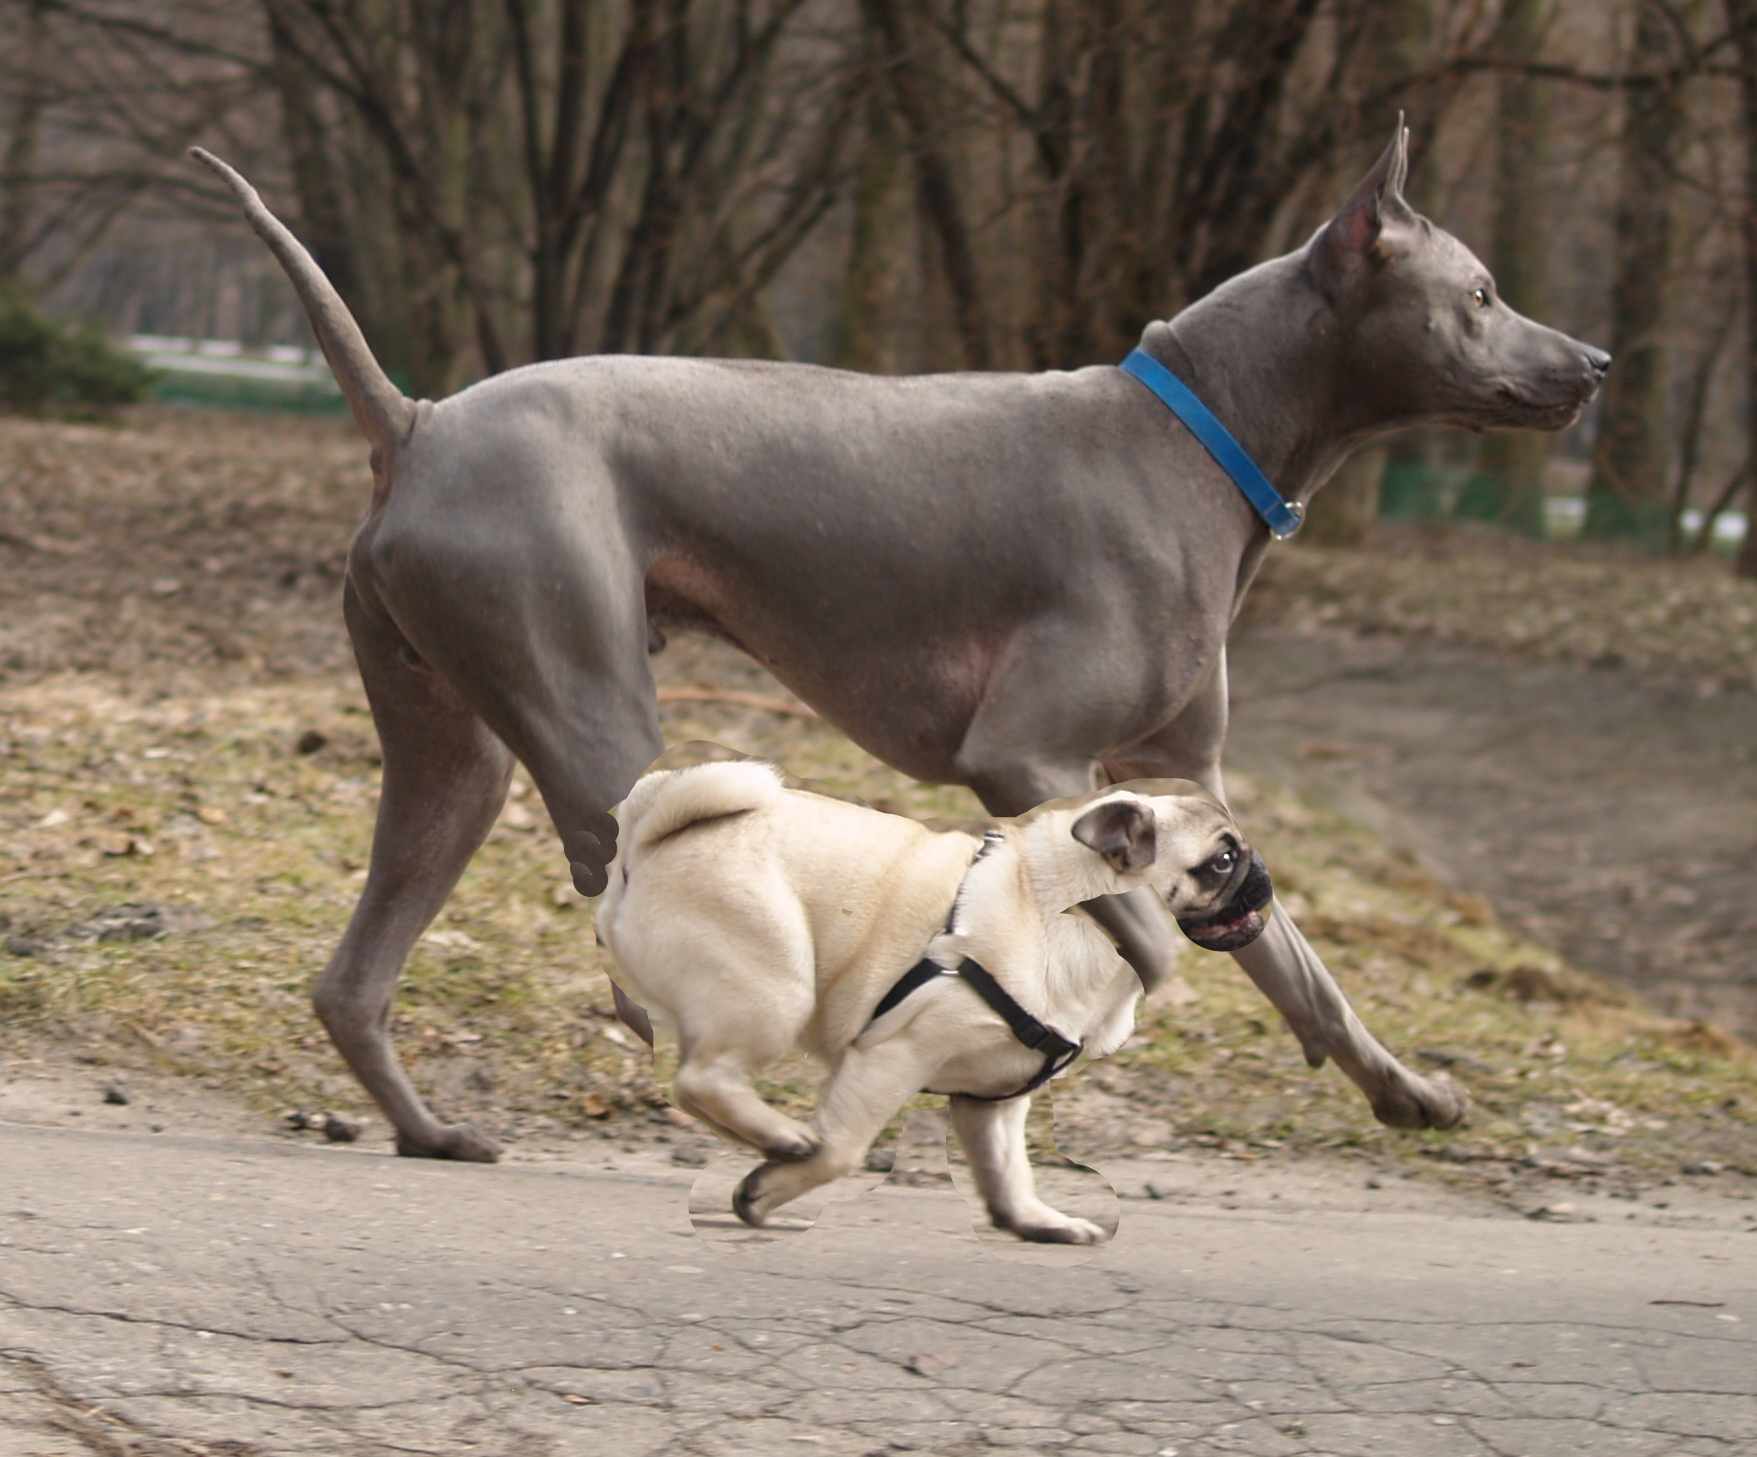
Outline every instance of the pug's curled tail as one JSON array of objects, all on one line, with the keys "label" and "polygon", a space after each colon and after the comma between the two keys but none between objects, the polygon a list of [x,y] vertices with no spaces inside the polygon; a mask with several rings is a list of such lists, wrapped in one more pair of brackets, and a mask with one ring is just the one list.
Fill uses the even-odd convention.
[{"label": "pug's curled tail", "polygon": [[619,810],[621,855],[625,866],[631,870],[652,847],[695,824],[761,808],[778,800],[784,790],[779,770],[761,760],[705,764],[649,774],[639,780]]},{"label": "pug's curled tail", "polygon": [[314,333],[359,426],[372,447],[375,476],[383,487],[393,457],[409,436],[416,417],[416,407],[387,376],[371,352],[360,327],[331,282],[297,238],[267,208],[252,185],[232,167],[202,148],[192,147],[189,154],[215,172],[234,194],[249,222],[282,266],[302,303]]}]

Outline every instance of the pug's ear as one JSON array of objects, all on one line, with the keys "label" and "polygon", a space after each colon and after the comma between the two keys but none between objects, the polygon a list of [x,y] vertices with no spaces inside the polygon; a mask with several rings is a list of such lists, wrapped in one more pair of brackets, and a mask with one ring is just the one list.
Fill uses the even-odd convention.
[{"label": "pug's ear", "polygon": [[1156,825],[1151,809],[1133,797],[1108,801],[1085,813],[1072,826],[1073,839],[1102,855],[1119,874],[1137,870],[1152,864],[1156,858]]}]

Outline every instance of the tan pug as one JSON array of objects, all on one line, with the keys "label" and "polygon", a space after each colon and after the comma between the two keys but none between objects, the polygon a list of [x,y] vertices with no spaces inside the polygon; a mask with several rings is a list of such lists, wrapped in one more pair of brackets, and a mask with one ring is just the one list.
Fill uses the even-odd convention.
[{"label": "tan pug", "polygon": [[[1038,1200],[1024,1136],[1030,1089],[1081,1051],[1092,1058],[1110,1053],[1130,1036],[1140,987],[1137,975],[1090,920],[1061,912],[1094,898],[1150,886],[1197,943],[1222,951],[1246,944],[1262,930],[1271,894],[1268,877],[1227,812],[1194,784],[1142,780],[996,822],[986,836],[932,829],[913,820],[784,785],[774,766],[748,760],[650,772],[620,808],[620,846],[597,917],[599,935],[616,960],[621,988],[679,1043],[674,1095],[680,1107],[768,1159],[741,1182],[733,1207],[745,1222],[759,1226],[778,1207],[860,1165],[875,1136],[918,1089],[951,1094],[951,1118],[994,1224],[1029,1240],[1086,1244],[1104,1238],[1096,1224],[1064,1215]],[[831,1073],[810,1127],[786,1116],[758,1097],[751,1080],[795,1045],[824,1063]],[[920,985],[898,998],[886,996],[921,961]]]}]

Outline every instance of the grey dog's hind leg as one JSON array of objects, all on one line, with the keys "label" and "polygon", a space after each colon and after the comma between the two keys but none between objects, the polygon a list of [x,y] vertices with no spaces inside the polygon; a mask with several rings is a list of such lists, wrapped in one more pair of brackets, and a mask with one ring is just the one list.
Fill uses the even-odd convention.
[{"label": "grey dog's hind leg", "polygon": [[650,1016],[645,1009],[635,1002],[613,981],[612,988],[614,1005],[618,1018],[641,1038],[650,1049],[655,1048],[655,1035]]},{"label": "grey dog's hind leg", "polygon": [[[616,844],[617,824],[610,812],[664,749],[647,649],[648,635],[642,580],[620,539],[564,519],[517,523],[516,529],[478,520],[450,523],[408,505],[393,521],[391,511],[368,549],[376,566],[388,559],[395,571],[383,595],[421,654],[527,768],[560,835],[577,890],[589,896],[602,893]],[[580,509],[586,518],[604,503],[586,491]],[[413,500],[424,481],[396,483]],[[452,536],[470,533],[470,550],[460,553]]]},{"label": "grey dog's hind leg", "polygon": [[351,581],[345,593],[345,613],[383,750],[383,783],[368,879],[345,936],[314,988],[313,1005],[339,1051],[396,1130],[399,1153],[491,1162],[499,1153],[496,1144],[467,1124],[445,1125],[435,1117],[409,1082],[388,1035],[389,1014],[400,970],[414,942],[440,909],[503,806],[514,760],[506,748],[436,674],[421,668],[388,618],[366,606]]}]

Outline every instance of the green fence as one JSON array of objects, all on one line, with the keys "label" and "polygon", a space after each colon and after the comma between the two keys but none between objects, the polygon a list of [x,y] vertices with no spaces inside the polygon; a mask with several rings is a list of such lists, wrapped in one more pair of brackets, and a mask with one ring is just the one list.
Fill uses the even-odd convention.
[{"label": "green fence", "polygon": [[135,336],[128,341],[130,351],[156,372],[154,395],[161,400],[218,409],[268,411],[306,415],[341,416],[347,413],[346,403],[320,353],[286,346],[250,348],[228,341],[200,341],[152,336]]},{"label": "green fence", "polygon": [[[1378,516],[1381,520],[1404,523],[1460,519],[1508,526],[1506,492],[1501,482],[1465,466],[1392,456],[1380,477]],[[1543,538],[1550,540],[1572,540],[1581,536],[1587,524],[1587,503],[1583,495],[1546,495],[1542,508]],[[1669,539],[1670,517],[1660,513],[1643,522],[1621,522],[1605,534],[1631,540],[1643,540],[1661,550]],[[1716,521],[1711,545],[1719,552],[1735,551],[1747,528],[1743,512],[1724,512]],[[1702,511],[1691,507],[1682,512],[1682,531],[1687,541],[1701,528]]]}]

